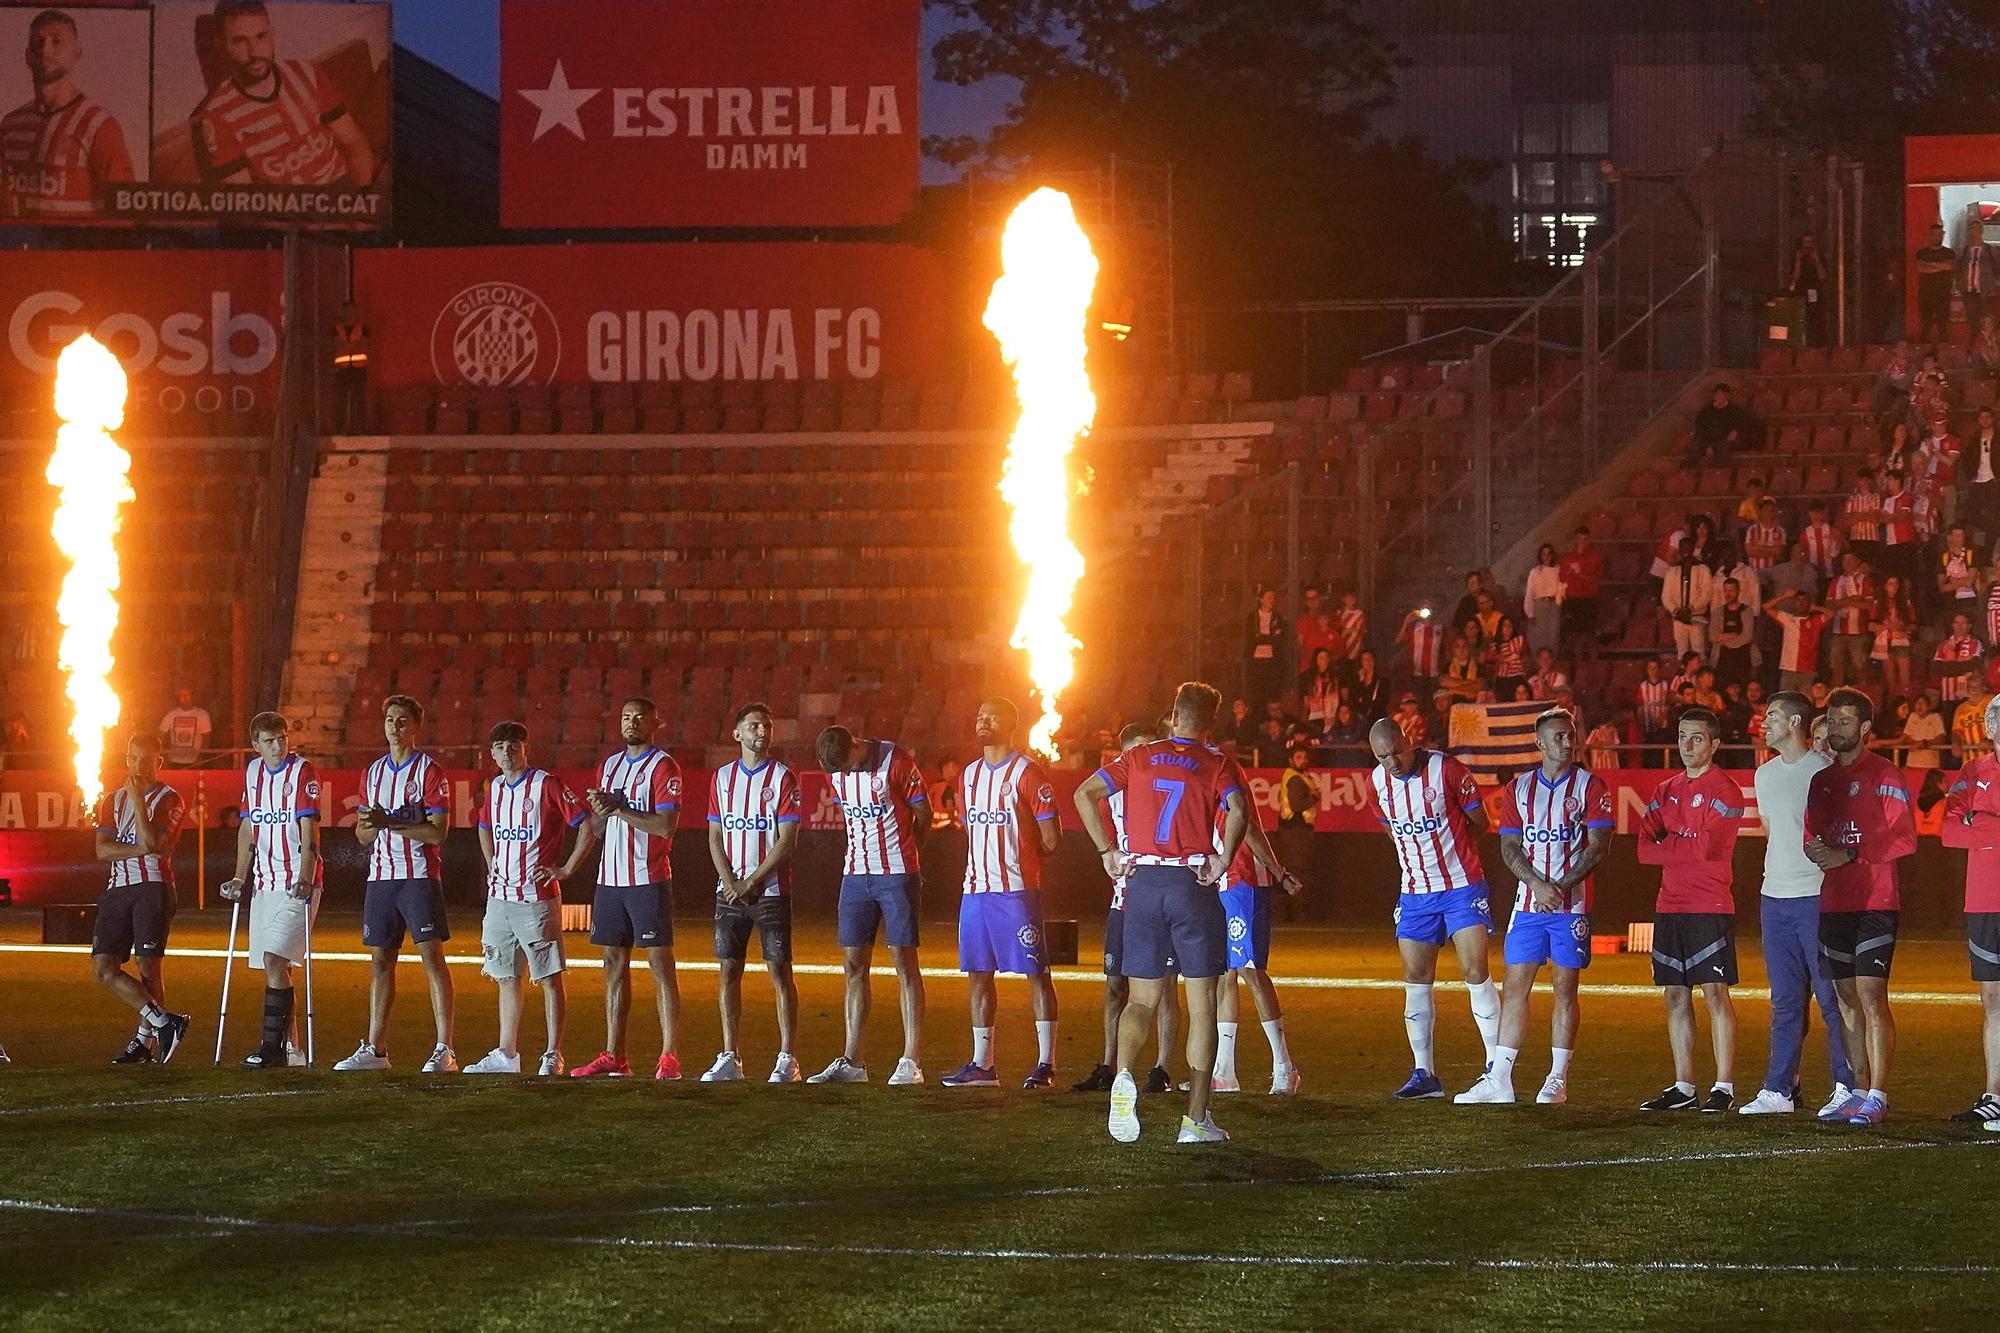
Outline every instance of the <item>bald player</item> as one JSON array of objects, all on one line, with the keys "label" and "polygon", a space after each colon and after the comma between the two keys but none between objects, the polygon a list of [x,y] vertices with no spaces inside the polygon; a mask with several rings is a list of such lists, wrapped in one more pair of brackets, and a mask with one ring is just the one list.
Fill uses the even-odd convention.
[{"label": "bald player", "polygon": [[[185,811],[179,794],[158,778],[163,746],[156,733],[133,734],[126,749],[127,781],[101,799],[97,820],[96,859],[109,864],[109,885],[99,899],[91,953],[95,978],[140,1016],[137,1033],[112,1063],[169,1062],[189,1026],[190,1016],[166,1010],[162,965],[175,904],[172,859]],[[125,968],[126,960],[136,957],[137,976]]]}]

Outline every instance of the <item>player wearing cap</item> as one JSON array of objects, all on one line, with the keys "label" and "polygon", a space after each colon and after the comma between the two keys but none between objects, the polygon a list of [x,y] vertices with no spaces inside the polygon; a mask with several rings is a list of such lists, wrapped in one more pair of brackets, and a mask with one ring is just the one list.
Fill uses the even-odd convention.
[{"label": "player wearing cap", "polygon": [[1552,1069],[1535,1099],[1541,1105],[1567,1101],[1567,1074],[1579,1027],[1578,991],[1581,971],[1589,966],[1592,873],[1607,851],[1615,823],[1610,791],[1602,780],[1573,762],[1577,738],[1571,714],[1551,708],[1537,718],[1534,737],[1543,762],[1503,787],[1500,827],[1503,860],[1520,882],[1502,954],[1507,965],[1499,1038],[1491,1067],[1472,1087],[1454,1099],[1458,1104],[1510,1104],[1516,1100],[1511,1077],[1525,1035],[1532,987],[1543,963],[1553,964]]},{"label": "player wearing cap", "polygon": [[424,708],[410,696],[397,694],[383,700],[383,725],[389,753],[373,762],[364,776],[355,836],[369,853],[362,928],[363,943],[371,951],[370,1031],[353,1054],[332,1066],[338,1072],[388,1069],[387,1038],[399,953],[407,931],[422,961],[428,980],[437,1040],[421,1071],[427,1074],[457,1072],[458,1064],[453,1047],[454,992],[443,944],[451,937],[441,885],[441,848],[450,826],[449,786],[443,767],[416,747],[424,720]]},{"label": "player wearing cap", "polygon": [[309,920],[316,917],[323,881],[318,843],[320,788],[314,765],[288,748],[288,721],[276,712],[261,712],[251,720],[250,735],[257,756],[246,765],[235,875],[219,889],[224,897],[234,901],[249,893],[250,918],[246,961],[266,974],[260,1045],[242,1061],[245,1068],[268,1069],[306,1062],[297,1048],[293,967],[304,962]]},{"label": "player wearing cap", "polygon": [[[1112,896],[1103,932],[1105,985],[1103,1058],[1085,1079],[1071,1086],[1073,1092],[1109,1092],[1114,1082],[1118,1026],[1129,997],[1129,981],[1123,972],[1124,897],[1130,873],[1129,861],[1121,874],[1112,879]],[[1140,1090],[1145,1093],[1162,1093],[1172,1090],[1171,1078],[1165,1067],[1176,1038],[1179,1010],[1171,978],[1163,986],[1163,1001],[1157,1008],[1155,1020],[1159,1059]],[[1134,745],[1159,739],[1161,729],[1149,723],[1132,723],[1123,728],[1117,739],[1121,752],[1130,750]],[[1117,847],[1128,852],[1123,815],[1124,794],[1118,791],[1106,799]]]},{"label": "player wearing cap", "polygon": [[[1109,874],[1117,875],[1130,860],[1124,927],[1124,966],[1131,982],[1131,998],[1122,1016],[1107,1128],[1115,1140],[1129,1143],[1138,1139],[1137,1086],[1130,1071],[1145,1041],[1170,971],[1177,967],[1185,982],[1189,1011],[1187,1055],[1191,1073],[1188,1106],[1177,1142],[1214,1143],[1228,1139],[1209,1114],[1217,1035],[1215,1006],[1218,980],[1227,969],[1227,925],[1219,885],[1247,830],[1248,803],[1233,763],[1207,743],[1222,697],[1211,685],[1189,681],[1176,691],[1169,738],[1134,746],[1079,785],[1075,800],[1083,823]],[[1119,850],[1102,820],[1098,802],[1124,791],[1128,852]],[[1217,811],[1227,807],[1221,848],[1214,843]]]},{"label": "player wearing cap", "polygon": [[[495,1048],[462,1071],[467,1074],[519,1074],[519,1030],[523,1005],[522,964],[524,957],[529,977],[543,988],[547,1046],[538,1063],[538,1076],[555,1077],[565,1072],[562,1048],[566,1014],[565,959],[561,936],[561,881],[575,874],[596,841],[588,810],[556,775],[528,765],[529,730],[518,722],[501,722],[489,733],[489,750],[499,772],[489,783],[477,822],[488,875],[488,891],[481,936],[483,970],[499,987],[499,1041]],[[566,830],[576,828],[573,850],[559,867],[557,861]]]},{"label": "player wearing cap", "polygon": [[843,1053],[807,1083],[855,1083],[868,1081],[862,1051],[871,1003],[870,963],[878,926],[889,948],[899,984],[904,1035],[904,1051],[888,1083],[893,1086],[919,1085],[924,1081],[919,1058],[925,993],[918,956],[919,847],[931,824],[927,788],[913,758],[889,741],[858,739],[843,726],[829,726],[816,738],[816,756],[846,821],[846,844],[838,907],[837,939],[842,949],[845,990],[845,1045]]},{"label": "player wearing cap", "polygon": [[1441,751],[1417,749],[1395,719],[1381,719],[1370,728],[1370,748],[1378,762],[1367,779],[1374,812],[1393,840],[1401,871],[1400,895],[1394,914],[1395,933],[1404,971],[1404,1023],[1414,1062],[1412,1074],[1392,1096],[1400,1100],[1435,1099],[1446,1095],[1434,1059],[1434,986],[1439,949],[1448,939],[1454,947],[1489,1068],[1499,1033],[1501,998],[1490,976],[1488,957],[1491,920],[1487,886],[1476,843],[1487,822],[1473,776],[1455,759]]},{"label": "player wearing cap", "polygon": [[768,705],[750,702],[736,712],[732,733],[741,750],[738,758],[714,771],[708,809],[708,845],[718,878],[714,917],[714,947],[719,966],[719,1003],[723,1049],[701,1079],[704,1083],[742,1080],[738,1041],[741,1012],[741,984],[751,932],[757,932],[762,958],[774,989],[780,1048],[768,1082],[793,1084],[802,1078],[795,1054],[798,1000],[793,964],[790,863],[797,846],[802,798],[796,774],[768,754],[773,723]]},{"label": "player wearing cap", "polygon": [[[1639,1107],[1642,1111],[1699,1110],[1706,1113],[1724,1113],[1734,1106],[1733,1069],[1736,1021],[1729,988],[1737,982],[1731,866],[1744,806],[1740,786],[1713,763],[1721,724],[1711,709],[1697,707],[1684,712],[1678,724],[1678,747],[1685,771],[1668,777],[1658,785],[1639,823],[1638,860],[1664,868],[1655,917],[1652,962],[1654,984],[1663,987],[1675,1083]],[[1706,1099],[1698,1098],[1693,1080],[1696,1031],[1692,989],[1699,986],[1710,1014],[1717,1078]]]},{"label": "player wearing cap", "polygon": [[993,1044],[997,1003],[995,973],[1002,971],[1025,976],[1029,982],[1038,1046],[1037,1063],[1022,1085],[1030,1090],[1054,1087],[1054,1053],[1058,1016],[1056,993],[1044,957],[1040,884],[1041,856],[1056,851],[1060,835],[1053,786],[1039,765],[1014,747],[1019,711],[1011,701],[995,697],[979,704],[974,729],[983,755],[963,768],[959,781],[960,809],[967,828],[968,854],[960,905],[959,946],[961,969],[967,973],[972,1027],[972,1055],[967,1064],[939,1079],[945,1087],[998,1086]]},{"label": "player wearing cap", "polygon": [[1835,762],[1812,778],[1805,813],[1806,854],[1824,873],[1820,902],[1820,951],[1838,996],[1846,1051],[1855,1071],[1854,1089],[1845,1105],[1821,1112],[1822,1120],[1872,1126],[1886,1118],[1888,1077],[1896,1032],[1888,1004],[1888,979],[1896,940],[1900,902],[1896,862],[1916,849],[1911,799],[1900,769],[1867,747],[1874,704],[1865,692],[1843,687],[1830,694],[1826,707],[1827,741]]},{"label": "player wearing cap", "polygon": [[[113,1061],[114,1065],[169,1061],[189,1028],[190,1017],[166,1009],[162,968],[175,903],[172,858],[183,821],[184,805],[175,790],[158,779],[163,746],[158,736],[149,732],[132,735],[126,748],[127,780],[101,798],[97,813],[95,846],[98,861],[110,863],[108,886],[98,901],[90,958],[95,979],[140,1015],[137,1033]],[[135,957],[136,975],[124,966]]]},{"label": "player wearing cap", "polygon": [[585,1065],[571,1071],[572,1077],[625,1077],[631,1074],[625,1048],[631,1002],[630,962],[634,948],[644,949],[654,980],[663,1047],[654,1071],[657,1080],[672,1081],[682,1077],[676,1044],[680,1002],[673,950],[670,846],[677,823],[682,778],[678,763],[651,742],[659,720],[652,700],[638,696],[624,702],[619,716],[623,748],[609,756],[600,767],[597,786],[586,792],[594,833],[604,841],[594,905],[590,941],[602,947],[605,984],[606,1048]]},{"label": "player wearing cap", "polygon": [[1986,706],[1986,728],[1993,747],[1964,765],[1948,792],[1941,840],[1946,846],[1964,848],[1968,851],[1965,893],[1965,917],[1972,978],[1979,984],[1983,1013],[1984,1091],[1967,1110],[1955,1114],[1951,1119],[2000,1132],[2000,697]]},{"label": "player wearing cap", "polygon": [[[1221,882],[1220,891],[1225,914],[1229,970],[1218,985],[1217,1014],[1218,1044],[1211,1082],[1214,1093],[1240,1091],[1234,1059],[1240,1012],[1239,980],[1248,989],[1274,1057],[1270,1095],[1296,1095],[1302,1079],[1290,1053],[1280,1002],[1268,972],[1272,895],[1278,888],[1295,897],[1303,888],[1301,881],[1282,867],[1254,809],[1244,834]],[[1249,798],[1249,785],[1239,767],[1233,776]],[[1224,819],[1218,818],[1215,837],[1218,852],[1221,848]]]}]

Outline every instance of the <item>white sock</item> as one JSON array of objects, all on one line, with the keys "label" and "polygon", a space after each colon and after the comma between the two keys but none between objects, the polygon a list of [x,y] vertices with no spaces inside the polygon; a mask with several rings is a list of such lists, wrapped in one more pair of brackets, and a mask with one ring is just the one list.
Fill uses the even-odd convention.
[{"label": "white sock", "polygon": [[1036,1020],[1035,1024],[1038,1044],[1038,1064],[1053,1065],[1053,1051],[1056,1039],[1057,1024],[1056,1020]]},{"label": "white sock", "polygon": [[1552,1076],[1566,1078],[1567,1073],[1573,1053],[1573,1049],[1552,1048]]},{"label": "white sock", "polygon": [[1714,1089],[1722,1091],[1734,1098],[1735,1088],[1733,1082],[1717,1081],[1713,1086]]},{"label": "white sock", "polygon": [[1490,978],[1483,982],[1468,986],[1473,1016],[1490,1062],[1497,1047],[1500,1016],[1500,993],[1494,982]]},{"label": "white sock", "polygon": [[993,1064],[993,1027],[972,1027],[973,1043],[972,1062],[982,1068],[990,1068]]},{"label": "white sock", "polygon": [[149,1003],[141,1009],[141,1028],[142,1034],[148,1027],[165,1027],[169,1021],[167,1012],[155,1005]]},{"label": "white sock", "polygon": [[1415,984],[1405,983],[1404,1021],[1415,1068],[1427,1071],[1433,1071],[1433,1046],[1434,1006],[1432,988],[1429,984]]},{"label": "white sock", "polygon": [[1273,1020],[1262,1022],[1261,1025],[1273,1052],[1274,1068],[1289,1069],[1292,1063],[1283,1026],[1283,1017]]},{"label": "white sock", "polygon": [[1217,1054],[1212,1073],[1215,1079],[1231,1080],[1235,1079],[1235,1050],[1239,1024],[1231,1022],[1217,1024],[1218,1035]]},{"label": "white sock", "polygon": [[1693,1096],[1697,1089],[1693,1084],[1677,1080],[1674,1085],[1676,1090],[1687,1096]]},{"label": "white sock", "polygon": [[1887,1096],[1884,1090],[1877,1088],[1872,1088],[1868,1090],[1867,1096],[1878,1100],[1886,1106]]},{"label": "white sock", "polygon": [[1512,1073],[1519,1054],[1518,1048],[1494,1046],[1491,1064],[1491,1076],[1503,1086],[1511,1087]]}]

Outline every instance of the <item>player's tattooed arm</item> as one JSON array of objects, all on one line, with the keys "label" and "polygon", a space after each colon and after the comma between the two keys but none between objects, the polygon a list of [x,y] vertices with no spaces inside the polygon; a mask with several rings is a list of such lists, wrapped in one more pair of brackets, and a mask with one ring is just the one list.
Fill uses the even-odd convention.
[{"label": "player's tattooed arm", "polygon": [[1540,876],[1526,852],[1522,841],[1517,835],[1503,834],[1501,838],[1502,861],[1518,880],[1529,887],[1531,907],[1536,911],[1549,912],[1562,910],[1562,895],[1558,887]]},{"label": "player's tattooed arm", "polygon": [[1587,879],[1603,859],[1610,845],[1612,829],[1606,825],[1587,829],[1585,846],[1581,855],[1568,873],[1557,884],[1566,897],[1569,891]]}]

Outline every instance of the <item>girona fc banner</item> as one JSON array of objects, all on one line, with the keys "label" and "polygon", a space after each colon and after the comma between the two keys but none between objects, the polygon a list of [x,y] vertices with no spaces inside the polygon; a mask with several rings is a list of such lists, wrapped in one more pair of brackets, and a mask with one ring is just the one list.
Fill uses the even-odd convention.
[{"label": "girona fc banner", "polygon": [[872,226],[898,222],[912,207],[918,176],[918,0],[507,0],[502,10],[502,221],[507,227]]},{"label": "girona fc banner", "polygon": [[277,386],[283,257],[277,251],[83,251],[35,250],[0,252],[0,316],[5,318],[6,354],[0,361],[0,380],[18,403],[49,392],[57,352],[83,332],[92,332],[118,356],[131,378],[132,415],[151,415],[165,434],[175,434],[174,421],[183,414],[250,413],[270,408]]},{"label": "girona fc banner", "polygon": [[949,320],[942,273],[933,255],[910,246],[859,244],[641,244],[361,250],[355,257],[357,301],[376,339],[375,382],[390,387],[424,384],[499,386],[659,381],[785,381],[920,378],[940,373]]}]

